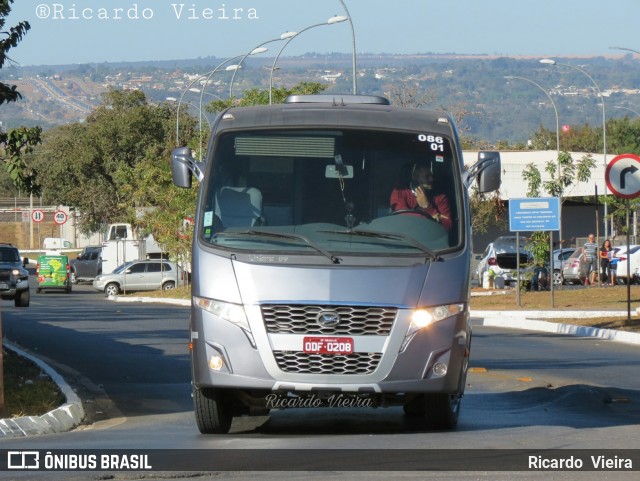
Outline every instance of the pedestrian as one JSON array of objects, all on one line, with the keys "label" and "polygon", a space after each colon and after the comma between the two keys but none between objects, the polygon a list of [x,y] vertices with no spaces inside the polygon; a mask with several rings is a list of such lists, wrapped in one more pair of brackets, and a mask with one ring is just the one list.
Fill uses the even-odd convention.
[{"label": "pedestrian", "polygon": [[589,234],[587,242],[585,242],[582,252],[582,255],[586,263],[587,267],[587,280],[584,282],[594,287],[596,281],[596,277],[598,273],[598,264],[597,253],[598,247],[595,241],[595,234]]},{"label": "pedestrian", "polygon": [[614,285],[615,272],[612,267],[613,248],[612,248],[610,240],[606,239],[603,243],[599,253],[600,259],[601,276],[602,281],[611,285]]}]

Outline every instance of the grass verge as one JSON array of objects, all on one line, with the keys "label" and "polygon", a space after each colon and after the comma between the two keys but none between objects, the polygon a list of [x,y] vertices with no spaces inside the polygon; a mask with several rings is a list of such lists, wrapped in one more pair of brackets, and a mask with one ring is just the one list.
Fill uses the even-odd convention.
[{"label": "grass verge", "polygon": [[9,349],[3,349],[4,390],[5,398],[5,415],[11,418],[25,416],[40,416],[63,404],[66,400],[58,387],[42,369],[31,361],[15,353]]}]

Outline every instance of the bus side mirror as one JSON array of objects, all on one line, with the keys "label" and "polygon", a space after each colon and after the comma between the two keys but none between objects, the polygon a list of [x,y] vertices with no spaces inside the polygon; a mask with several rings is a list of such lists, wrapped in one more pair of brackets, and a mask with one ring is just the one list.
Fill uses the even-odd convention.
[{"label": "bus side mirror", "polygon": [[478,161],[470,167],[465,173],[464,181],[467,188],[469,188],[474,180],[477,180],[478,192],[483,193],[491,192],[499,189],[501,182],[501,161],[499,152],[489,151],[482,151],[478,153]]},{"label": "bus side mirror", "polygon": [[187,147],[181,147],[179,148],[175,148],[172,152],[171,166],[173,183],[178,187],[185,188],[191,188],[192,184],[192,175],[196,174],[196,178],[201,182],[204,177],[204,165],[194,159],[191,155],[191,149]]}]

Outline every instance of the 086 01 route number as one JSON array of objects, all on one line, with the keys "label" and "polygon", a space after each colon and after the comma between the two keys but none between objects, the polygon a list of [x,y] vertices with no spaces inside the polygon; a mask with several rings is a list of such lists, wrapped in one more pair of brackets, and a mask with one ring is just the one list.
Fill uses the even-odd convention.
[{"label": "086 01 route number", "polygon": [[435,136],[430,134],[422,134],[418,135],[419,142],[424,142],[429,144],[431,150],[440,152],[444,152],[444,141],[443,137],[439,136]]}]

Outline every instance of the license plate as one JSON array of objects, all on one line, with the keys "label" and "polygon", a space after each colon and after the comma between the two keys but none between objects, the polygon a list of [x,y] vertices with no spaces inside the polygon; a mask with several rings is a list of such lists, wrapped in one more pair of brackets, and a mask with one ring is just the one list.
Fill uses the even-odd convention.
[{"label": "license plate", "polygon": [[0,283],[0,289],[7,290],[9,289],[9,284],[7,283]]},{"label": "license plate", "polygon": [[304,337],[303,342],[303,350],[305,353],[326,354],[352,354],[354,350],[353,339],[344,337]]}]

